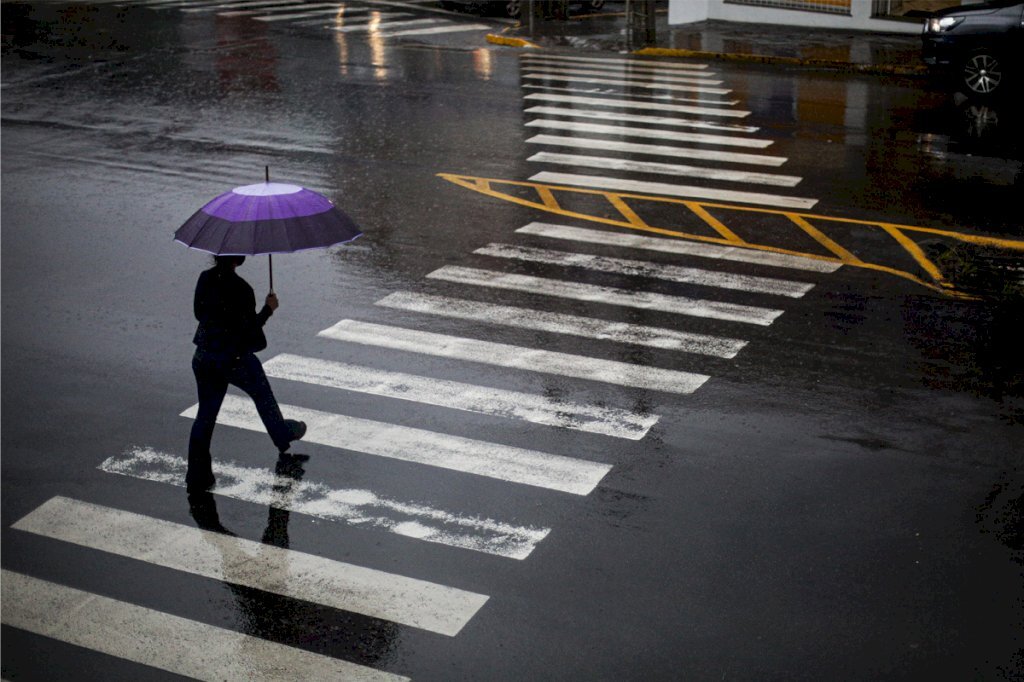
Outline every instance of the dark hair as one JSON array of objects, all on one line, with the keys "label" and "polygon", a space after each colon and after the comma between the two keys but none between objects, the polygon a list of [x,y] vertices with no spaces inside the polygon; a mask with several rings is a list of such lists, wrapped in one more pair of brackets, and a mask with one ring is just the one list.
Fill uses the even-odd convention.
[{"label": "dark hair", "polygon": [[213,257],[215,265],[220,267],[234,265],[236,266],[244,264],[245,256],[239,255],[214,255]]}]

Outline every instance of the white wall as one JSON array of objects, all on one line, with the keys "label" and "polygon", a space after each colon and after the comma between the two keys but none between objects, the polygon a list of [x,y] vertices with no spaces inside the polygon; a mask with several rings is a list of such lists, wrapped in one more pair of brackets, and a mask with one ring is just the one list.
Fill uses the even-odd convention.
[{"label": "white wall", "polygon": [[669,0],[669,24],[691,23],[708,19],[742,22],[823,28],[850,29],[896,33],[919,34],[922,29],[921,23],[875,19],[871,18],[871,0],[851,0],[851,15],[842,15],[805,11],[779,9],[727,3],[723,0]]}]

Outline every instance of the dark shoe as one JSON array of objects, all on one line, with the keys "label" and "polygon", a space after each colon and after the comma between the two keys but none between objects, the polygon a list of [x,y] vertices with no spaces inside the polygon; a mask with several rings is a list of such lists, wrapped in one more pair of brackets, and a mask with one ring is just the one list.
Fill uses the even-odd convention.
[{"label": "dark shoe", "polygon": [[294,420],[287,420],[291,431],[288,442],[282,446],[279,446],[279,451],[282,455],[288,450],[292,442],[302,439],[306,433],[307,429],[307,426],[305,422]]},{"label": "dark shoe", "polygon": [[191,481],[186,478],[186,489],[189,494],[206,492],[214,488],[216,484],[216,480],[212,475],[208,478],[203,478],[197,481]]}]

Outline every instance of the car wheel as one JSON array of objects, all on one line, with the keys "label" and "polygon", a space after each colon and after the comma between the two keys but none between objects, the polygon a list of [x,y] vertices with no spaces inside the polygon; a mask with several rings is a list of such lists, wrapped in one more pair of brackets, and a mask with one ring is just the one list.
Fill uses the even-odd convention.
[{"label": "car wheel", "polygon": [[999,58],[991,52],[983,51],[970,54],[964,62],[961,73],[962,84],[974,95],[985,97],[992,96],[996,94],[1004,80],[1003,66]]},{"label": "car wheel", "polygon": [[521,13],[521,0],[508,0],[505,4],[505,11],[507,15],[512,18],[518,18]]}]

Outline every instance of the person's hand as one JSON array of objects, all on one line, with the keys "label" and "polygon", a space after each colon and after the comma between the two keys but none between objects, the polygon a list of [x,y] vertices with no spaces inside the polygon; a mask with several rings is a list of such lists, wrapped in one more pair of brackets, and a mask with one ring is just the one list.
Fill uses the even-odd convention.
[{"label": "person's hand", "polygon": [[277,297],[275,293],[269,293],[266,298],[265,303],[269,307],[271,311],[275,311],[279,306],[279,302]]}]

